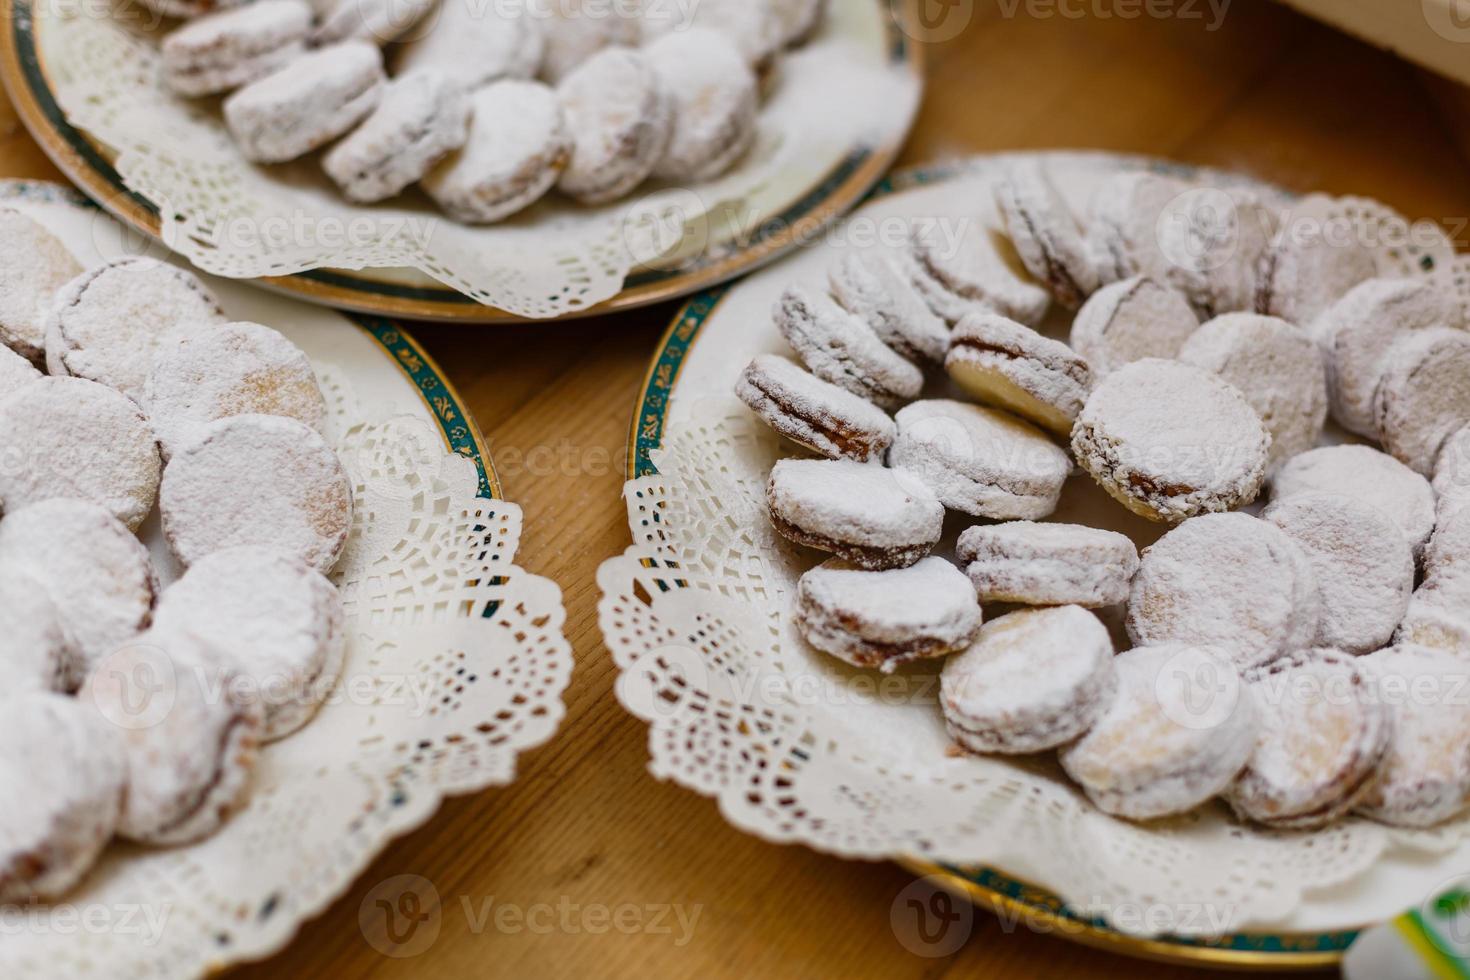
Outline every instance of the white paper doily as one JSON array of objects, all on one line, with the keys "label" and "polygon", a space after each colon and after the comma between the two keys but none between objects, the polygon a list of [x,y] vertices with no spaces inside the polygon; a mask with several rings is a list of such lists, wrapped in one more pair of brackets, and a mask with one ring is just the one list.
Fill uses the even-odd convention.
[{"label": "white paper doily", "polygon": [[[424,823],[446,797],[513,781],[518,754],[551,738],[565,712],[561,699],[573,667],[559,588],[515,565],[523,515],[517,505],[489,497],[494,471],[478,469],[477,433],[454,396],[411,340],[384,321],[361,327],[341,316],[225,281],[211,283],[230,316],[274,325],[304,349],[317,367],[329,405],[330,432],[354,486],[355,523],[346,554],[333,575],[343,591],[349,641],[343,678],[316,719],[299,733],[263,749],[248,804],[216,836],[193,846],[155,850],[115,843],[79,889],[54,905],[0,908],[0,975],[10,980],[92,978],[154,980],[194,977],[226,964],[268,956],[289,942],[300,924],[334,901],[390,840]],[[55,185],[0,182],[0,200],[31,214],[61,237],[85,264],[122,253],[128,240],[118,223]],[[177,575],[154,514],[141,533],[165,584]]]},{"label": "white paper doily", "polygon": [[[776,458],[793,453],[727,392],[751,356],[784,350],[768,311],[786,284],[824,282],[825,271],[857,237],[837,229],[828,248],[811,249],[730,289],[694,299],[664,340],[635,424],[635,461],[649,455],[625,490],[634,545],[599,569],[600,624],[621,675],[617,695],[628,709],[648,722],[652,773],[718,799],[722,813],[737,827],[772,841],[802,843],[843,857],[912,859],[994,869],[1059,896],[1069,912],[1135,935],[1215,936],[1228,933],[1321,934],[1379,921],[1411,905],[1470,860],[1470,818],[1427,832],[1400,832],[1356,818],[1315,834],[1278,834],[1236,824],[1218,804],[1181,819],[1141,826],[1096,812],[1050,761],[951,757],[936,699],[936,665],[915,665],[889,677],[850,668],[807,647],[789,622],[794,582],[813,559],[773,532],[764,505],[765,477]],[[1002,158],[990,157],[897,178],[904,192],[877,199],[848,218],[847,228],[967,216],[998,228],[990,187]],[[1070,482],[1056,518],[1117,529],[1147,544],[1163,530],[1128,514],[1082,476]],[[1432,237],[1418,244],[1390,231],[1380,252],[1384,274],[1454,274],[1453,249]],[[1146,162],[1099,155],[1057,154],[1049,166],[1080,205],[1107,171]],[[1394,224],[1387,209],[1354,199],[1344,215],[1378,229]],[[1065,338],[1069,318],[1053,313],[1044,329]],[[967,522],[951,520],[947,541]]]}]

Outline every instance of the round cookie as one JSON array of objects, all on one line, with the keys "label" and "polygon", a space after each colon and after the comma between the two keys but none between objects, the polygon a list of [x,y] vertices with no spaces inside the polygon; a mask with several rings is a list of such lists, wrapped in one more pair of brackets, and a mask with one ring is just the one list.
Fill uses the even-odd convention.
[{"label": "round cookie", "polygon": [[141,0],[143,6],[166,17],[185,19],[206,15],[214,11],[229,9],[252,1],[250,0]]},{"label": "round cookie", "polygon": [[504,78],[531,79],[539,73],[546,48],[546,37],[542,21],[526,13],[485,7],[467,2],[447,2],[441,4],[432,30],[408,43],[398,46],[392,65],[394,78],[413,72],[430,70],[442,73],[464,91],[469,92]]},{"label": "round cookie", "polygon": [[1288,655],[1245,673],[1244,679],[1262,723],[1252,759],[1227,793],[1226,798],[1238,816],[1271,827],[1294,830],[1319,829],[1346,815],[1371,791],[1376,771],[1387,750],[1392,731],[1392,712],[1375,698],[1371,679],[1353,658],[1331,649]]},{"label": "round cookie", "polygon": [[1118,679],[1116,693],[1091,731],[1060,753],[1061,764],[1097,807],[1107,813],[1138,821],[1188,812],[1227,789],[1243,769],[1255,748],[1260,724],[1252,698],[1245,695],[1236,670],[1225,653],[1205,647],[1167,645],[1136,648],[1113,659]]},{"label": "round cookie", "polygon": [[563,193],[585,204],[602,204],[623,197],[644,181],[662,158],[668,146],[674,120],[674,101],[649,59],[639,52],[618,47],[599,52],[565,77],[557,89],[574,144],[571,156],[557,186]]},{"label": "round cookie", "polygon": [[1106,628],[1093,614],[1073,605],[1054,608],[1016,611],[985,624],[973,646],[948,660],[941,673],[941,704],[948,733],[961,748],[974,753],[1026,754],[1048,750],[1071,742],[1089,730],[1115,697],[1117,681],[1113,646]]},{"label": "round cookie", "polygon": [[935,313],[953,325],[971,313],[997,313],[1029,326],[1038,325],[1050,306],[1050,292],[1029,279],[1009,240],[976,218],[963,218],[957,239],[951,241],[935,236],[916,235],[911,244],[910,253],[916,265],[911,271],[914,283]]},{"label": "round cookie", "polygon": [[765,75],[773,65],[786,40],[785,27],[775,8],[779,0],[701,0],[680,17],[670,5],[652,5],[644,13],[641,23],[641,33],[645,45],[669,36],[682,37],[692,30],[708,30],[719,34],[734,45],[748,65],[759,74]]},{"label": "round cookie", "polygon": [[960,534],[956,552],[982,602],[1002,602],[1044,606],[1075,604],[1092,609],[1127,602],[1140,560],[1134,543],[1122,534],[1079,525],[1022,522],[975,526]]},{"label": "round cookie", "polygon": [[1395,343],[1385,360],[1374,402],[1374,423],[1383,449],[1422,475],[1432,476],[1443,445],[1470,420],[1470,332],[1446,327],[1436,327],[1412,332]]},{"label": "round cookie", "polygon": [[1141,275],[1149,277],[1160,283],[1167,282],[1168,265],[1160,250],[1158,224],[1167,206],[1191,188],[1187,182],[1154,171],[1125,171],[1111,176],[1098,186],[1090,201],[1087,233],[1094,264],[1103,285]]},{"label": "round cookie", "polygon": [[1134,578],[1127,616],[1128,633],[1136,645],[1187,644],[1212,647],[1230,654],[1243,669],[1265,663],[1284,653],[1309,648],[1317,641],[1321,611],[1319,587],[1310,558],[1295,541],[1274,525],[1242,513],[1204,515],[1182,523],[1142,552],[1140,569]]},{"label": "round cookie", "polygon": [[144,402],[165,458],[196,438],[203,427],[221,418],[246,414],[276,415],[293,418],[323,433],[326,423],[326,404],[307,355],[283,335],[267,326],[241,321],[203,330],[187,330],[164,340],[146,384]]},{"label": "round cookie", "polygon": [[72,279],[57,295],[47,319],[46,360],[51,375],[78,377],[111,387],[136,400],[141,399],[148,371],[162,338],[172,330],[188,327],[199,328],[226,320],[217,300],[194,274],[167,263],[144,257],[128,257],[101,264]]},{"label": "round cookie", "polygon": [[322,168],[352,202],[371,203],[392,197],[419,180],[447,155],[465,145],[469,129],[470,100],[463,89],[441,72],[426,69],[399,76],[388,83],[375,110],[350,134],[333,147],[322,159]]},{"label": "round cookie", "polygon": [[1433,474],[1432,487],[1438,499],[1437,507],[1441,516],[1460,510],[1466,502],[1470,502],[1470,424],[1459,429],[1446,440],[1439,453]]},{"label": "round cookie", "polygon": [[1072,465],[1065,452],[1031,425],[1001,411],[949,400],[930,400],[913,403],[897,413],[898,436],[889,454],[890,465],[906,469],[908,476],[928,487],[946,507],[969,514],[999,520],[1038,519],[1053,513]]},{"label": "round cookie", "polygon": [[1321,313],[1358,284],[1376,275],[1377,267],[1373,252],[1351,228],[1345,235],[1333,235],[1334,213],[1339,207],[1335,198],[1313,193],[1290,209],[1262,261],[1256,300],[1257,311],[1303,327],[1313,322]]},{"label": "round cookie", "polygon": [[1277,232],[1278,220],[1275,212],[1250,191],[1203,187],[1190,190],[1170,201],[1158,219],[1157,230],[1159,249],[1167,264],[1166,279],[1188,297],[1190,301],[1207,319],[1221,314],[1255,309],[1260,264]]},{"label": "round cookie", "polygon": [[294,419],[261,415],[238,415],[215,421],[201,430],[198,439],[180,448],[172,457],[161,482],[160,501],[164,533],[175,556],[186,567],[218,550],[245,545],[263,545],[300,558],[318,571],[330,571],[343,551],[352,522],[353,504],[351,486],[337,456],[317,432]]},{"label": "round cookie", "polygon": [[572,155],[572,138],[555,92],[541,83],[517,80],[502,80],[473,92],[470,129],[464,146],[439,164],[422,180],[423,189],[453,218],[473,225],[499,222],[535,203],[555,185]]},{"label": "round cookie", "polygon": [[40,379],[45,376],[27,359],[8,347],[0,346],[0,400],[29,383]]},{"label": "round cookie", "polygon": [[845,311],[825,294],[798,285],[789,287],[777,302],[772,314],[776,327],[813,374],[881,407],[892,408],[918,396],[923,384],[923,374],[918,368],[883,343],[865,321]]},{"label": "round cookie", "polygon": [[652,175],[674,183],[702,182],[720,176],[732,168],[750,149],[757,137],[758,81],[735,46],[720,33],[704,29],[692,29],[663,36],[642,49],[672,100],[673,118],[668,144]]},{"label": "round cookie", "polygon": [[1124,365],[1149,357],[1176,358],[1186,342],[1199,326],[1198,318],[1183,294],[1150,278],[1135,276],[1109,284],[1093,293],[1074,318],[1070,336],[1070,344],[1090,365],[1096,378],[1101,379]]},{"label": "round cookie", "polygon": [[1371,447],[1358,445],[1342,445],[1315,449],[1290,459],[1273,474],[1271,483],[1272,501],[1283,500],[1302,493],[1326,493],[1347,496],[1378,508],[1398,524],[1417,555],[1421,552],[1436,525],[1435,494],[1428,481],[1395,459]]},{"label": "round cookie", "polygon": [[983,402],[1005,408],[1062,436],[1068,435],[1092,388],[1093,376],[1088,363],[1065,344],[1045,337],[1029,328],[999,315],[973,314],[963,319],[954,330],[945,364],[946,372],[961,388]]},{"label": "round cookie", "polygon": [[1279,318],[1251,313],[1231,313],[1210,320],[1191,335],[1177,355],[1180,361],[1213,372],[1238,389],[1261,417],[1272,437],[1270,460],[1273,464],[1314,448],[1323,431],[1327,413],[1327,387],[1325,366],[1316,344],[1305,331]]},{"label": "round cookie", "polygon": [[111,388],[78,378],[41,378],[0,401],[0,473],[0,505],[8,512],[54,498],[73,498],[98,504],[132,530],[136,530],[152,509],[159,485],[161,463],[153,430],[136,403]]},{"label": "round cookie", "polygon": [[102,508],[79,500],[59,499],[43,502],[8,514],[0,524],[0,564],[24,568],[50,598],[68,640],[67,674],[62,687],[73,690],[104,658],[150,624],[157,584],[147,550],[139,540]]},{"label": "round cookie", "polygon": [[1013,166],[995,186],[995,198],[1009,235],[1025,267],[1034,279],[1046,285],[1063,306],[1074,310],[1101,284],[1081,224],[1040,164]]},{"label": "round cookie", "polygon": [[187,632],[151,629],[112,653],[78,693],[78,700],[111,725],[128,762],[129,780],[117,833],[130,840],[157,845],[189,844],[212,834],[245,799],[255,764],[262,727],[262,706],[243,691],[237,671]]},{"label": "round cookie", "polygon": [[0,671],[4,672],[0,685],[0,698],[31,690],[66,691],[72,672],[72,642],[54,602],[42,582],[18,564],[0,565]]},{"label": "round cookie", "polygon": [[306,41],[312,19],[312,8],[302,0],[258,0],[245,6],[228,9],[193,20],[164,36],[159,49],[165,83],[175,92],[188,98],[226,92],[275,72],[306,51]]},{"label": "round cookie", "polygon": [[846,311],[867,323],[884,343],[909,361],[916,363],[942,363],[949,348],[950,332],[948,325],[931,311],[924,299],[915,288],[904,264],[896,257],[878,251],[854,252],[829,270],[829,287],[832,296]]},{"label": "round cookie", "polygon": [[944,511],[938,500],[915,480],[882,467],[845,460],[806,460],[788,459],[779,461],[769,475],[767,497],[772,524],[781,535],[796,543],[832,553],[862,569],[877,570],[910,566],[927,555],[941,537]]},{"label": "round cookie", "polygon": [[0,207],[0,343],[31,362],[39,364],[44,360],[46,319],[58,290],[83,272],[83,268],[63,243],[38,222],[15,208]]},{"label": "round cookie", "polygon": [[1228,511],[1255,499],[1264,479],[1271,437],[1260,417],[1237,389],[1205,370],[1171,361],[1148,358],[1121,367],[1099,383],[1078,417],[1072,436],[1072,449],[1079,464],[1113,497],[1133,512],[1151,520],[1176,522],[1201,513]]},{"label": "round cookie", "polygon": [[526,14],[540,22],[545,37],[543,58],[540,73],[547,82],[555,84],[599,51],[610,46],[637,47],[641,36],[641,14],[632,12],[627,4],[609,4],[595,0],[529,0]]},{"label": "round cookie", "polygon": [[1470,570],[1454,567],[1431,572],[1411,597],[1407,610],[1395,634],[1394,645],[1423,647],[1450,652],[1470,659]]},{"label": "round cookie", "polygon": [[772,355],[759,355],[747,366],[736,385],[735,395],[779,434],[830,459],[847,458],[862,462],[881,460],[896,436],[897,424],[883,411],[864,399],[806,372],[787,359]]},{"label": "round cookie", "polygon": [[7,787],[7,804],[0,812],[0,902],[10,907],[61,898],[87,874],[114,833],[123,803],[128,771],[121,746],[106,726],[71,699],[50,693],[32,692],[5,701],[6,738],[0,742],[0,782]]},{"label": "round cookie", "polygon": [[943,558],[930,556],[909,567],[871,572],[834,560],[806,572],[799,580],[793,622],[811,646],[859,668],[878,668],[887,674],[903,663],[944,656],[971,644],[983,618],[973,589],[964,575]]},{"label": "round cookie", "polygon": [[1377,821],[1396,826],[1420,828],[1437,825],[1461,813],[1470,801],[1470,726],[1465,725],[1464,689],[1467,669],[1465,660],[1452,654],[1415,647],[1395,647],[1375,653],[1365,661],[1373,671],[1381,700],[1390,707],[1395,720],[1389,746],[1374,786],[1361,803],[1359,812]]},{"label": "round cookie", "polygon": [[[440,0],[337,0],[323,14],[311,37],[313,47],[320,48],[348,41],[359,41],[380,46],[403,38],[431,11],[440,5]],[[429,34],[435,33],[442,28],[435,24],[430,26]],[[447,0],[450,7],[466,0]]]},{"label": "round cookie", "polygon": [[[380,50],[364,40],[351,40],[310,51],[279,70],[239,89],[223,102],[223,113],[229,131],[246,159],[259,163],[282,163],[309,153],[349,131],[376,107],[386,85]],[[352,6],[356,0],[344,0],[344,6]]]}]

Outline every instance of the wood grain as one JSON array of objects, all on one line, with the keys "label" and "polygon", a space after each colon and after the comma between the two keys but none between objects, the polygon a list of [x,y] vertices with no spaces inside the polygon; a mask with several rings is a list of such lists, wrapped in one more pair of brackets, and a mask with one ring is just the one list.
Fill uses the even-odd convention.
[{"label": "wood grain", "polygon": [[[629,543],[620,493],[629,416],[649,356],[673,309],[667,306],[590,322],[513,328],[414,327],[473,409],[497,458],[507,495],[526,509],[521,564],[562,584],[577,661],[564,727],[553,742],[526,757],[514,786],[450,802],[427,826],[392,846],[345,895],[272,961],[234,971],[241,980],[302,977],[427,978],[553,976],[794,976],[1171,978],[1193,973],[1102,954],[976,914],[968,943],[949,956],[929,959],[906,950],[890,925],[890,906],[912,878],[897,866],[838,861],[799,848],[768,845],[730,828],[709,800],[648,778],[645,728],[619,709],[612,695],[614,673],[595,624],[597,564]],[[930,52],[930,94],[903,162],[910,164],[994,149],[1082,147],[1144,153],[1242,170],[1292,188],[1370,194],[1411,214],[1453,221],[1470,213],[1470,102],[1462,90],[1265,0],[1234,0],[1217,31],[1200,20],[1103,18],[1110,1],[1066,6],[1087,16],[1028,16],[1026,4],[979,3],[968,29]],[[359,927],[359,905],[377,883],[405,873],[424,877],[439,894],[437,942],[414,958],[393,959],[372,948]],[[692,941],[654,933],[593,932],[598,912],[627,905],[700,907]],[[5,175],[58,178],[7,108],[0,118],[0,157]],[[496,929],[494,908],[561,908],[547,931]],[[479,919],[491,899],[492,921]]]}]

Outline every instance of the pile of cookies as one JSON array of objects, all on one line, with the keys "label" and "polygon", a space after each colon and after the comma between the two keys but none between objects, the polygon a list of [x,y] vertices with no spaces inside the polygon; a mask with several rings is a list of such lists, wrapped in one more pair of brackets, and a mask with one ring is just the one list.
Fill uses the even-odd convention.
[{"label": "pile of cookies", "polygon": [[[345,651],[344,606],[327,577],[343,552],[353,519],[352,489],[338,457],[322,436],[327,408],[308,357],[280,333],[257,323],[230,322],[203,283],[183,269],[148,258],[128,257],[85,269],[47,229],[20,211],[0,208],[5,254],[0,284],[0,527],[0,706],[9,730],[0,751],[0,793],[13,804],[0,813],[0,904],[55,899],[78,882],[113,836],[156,846],[192,842],[213,833],[246,798],[260,744],[287,736],[308,723],[337,682]],[[137,532],[155,512],[182,575],[165,590]]]},{"label": "pile of cookies", "polygon": [[[1062,768],[1102,811],[1137,820],[1181,814],[1222,796],[1241,818],[1278,828],[1317,829],[1353,811],[1389,824],[1424,828],[1458,815],[1470,804],[1470,730],[1460,698],[1470,667],[1470,484],[1470,324],[1447,275],[1381,279],[1371,236],[1327,234],[1343,203],[1318,195],[1279,204],[1248,189],[1207,185],[1155,171],[1125,171],[1103,180],[1086,208],[1073,208],[1043,163],[1014,163],[994,186],[1004,232],[968,218],[950,248],[919,232],[903,249],[855,251],[831,269],[825,286],[791,285],[773,308],[775,325],[802,363],[767,353],[749,363],[735,393],[765,423],[814,455],[777,461],[766,486],[770,520],[780,536],[834,557],[799,578],[793,622],[810,646],[858,667],[886,670],[943,656],[941,710],[957,750],[991,754],[1058,752]],[[1140,555],[1130,537],[1100,528],[1049,522],[1076,467],[1132,513],[1172,528]],[[1053,303],[1072,311],[1069,344],[1035,330]],[[938,556],[947,514],[982,521],[958,534],[953,562]],[[1119,652],[1102,617],[1117,611],[1133,648]],[[1384,448],[1323,439],[1329,413],[1347,437],[1366,436]],[[1245,511],[1270,485],[1269,506]]]},{"label": "pile of cookies", "polygon": [[784,51],[807,42],[822,24],[828,0],[704,0],[688,10],[664,3],[612,4],[567,0],[533,0],[514,8],[463,0],[338,0],[314,10],[308,0],[144,0],[164,15],[193,18],[164,37],[161,50],[165,81],[187,98],[224,95],[223,115],[232,137],[249,160],[266,164],[290,161],[335,142],[321,158],[322,167],[350,201],[383,202],[416,183],[452,218],[470,224],[496,223],[524,210],[555,188],[576,202],[595,206],[623,198],[649,179],[687,183],[712,179],[732,168],[753,144],[763,86]]}]

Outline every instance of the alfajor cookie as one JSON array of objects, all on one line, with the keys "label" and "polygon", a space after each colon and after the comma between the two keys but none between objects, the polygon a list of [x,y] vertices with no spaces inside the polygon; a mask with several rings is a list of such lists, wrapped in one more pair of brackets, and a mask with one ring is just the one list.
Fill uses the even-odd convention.
[{"label": "alfajor cookie", "polygon": [[1127,364],[1150,357],[1175,358],[1199,325],[1198,318],[1184,296],[1170,287],[1147,277],[1135,276],[1109,284],[1091,295],[1078,312],[1071,327],[1070,344],[1090,365],[1096,378],[1100,379]]},{"label": "alfajor cookie", "polygon": [[1002,602],[1042,606],[1074,604],[1092,609],[1127,602],[1132,581],[1139,567],[1139,553],[1130,538],[1114,532],[1078,525],[1019,522],[974,526],[959,535],[956,554],[983,603]]},{"label": "alfajor cookie", "polygon": [[0,401],[27,383],[41,379],[44,375],[27,359],[8,347],[0,346]]},{"label": "alfajor cookie", "polygon": [[1068,436],[1094,384],[1090,365],[1066,344],[1050,339],[1025,326],[994,314],[973,314],[961,320],[953,332],[950,349],[945,361],[945,370],[959,386],[979,400],[1009,410],[1059,435]]},{"label": "alfajor cookie", "polygon": [[[336,0],[323,13],[311,37],[313,47],[320,48],[348,41],[359,41],[379,46],[404,38],[424,18],[439,5],[440,0]],[[450,6],[467,0],[446,0]],[[439,25],[434,24],[430,33],[438,32]]]},{"label": "alfajor cookie", "polygon": [[888,460],[930,488],[946,507],[968,514],[1000,520],[1043,518],[1054,511],[1072,465],[1065,452],[1030,424],[998,410],[949,400],[930,400],[913,403],[896,414],[899,432]]},{"label": "alfajor cookie", "polygon": [[909,252],[915,264],[910,269],[911,280],[936,314],[952,325],[972,313],[997,313],[1032,327],[1041,321],[1050,305],[1049,291],[1031,280],[1009,240],[977,218],[961,218],[957,235],[951,239],[934,234],[915,234]]},{"label": "alfajor cookie", "polygon": [[705,30],[717,33],[734,45],[746,63],[757,73],[764,75],[772,68],[779,53],[787,43],[786,27],[776,9],[779,0],[702,0],[681,17],[670,5],[654,6],[645,12],[641,20],[641,35],[646,45],[670,36],[683,37],[691,30]]},{"label": "alfajor cookie", "polygon": [[305,52],[313,12],[305,0],[259,0],[250,4],[213,13],[191,21],[164,36],[159,48],[165,83],[179,95],[195,97],[227,92],[277,71]]},{"label": "alfajor cookie", "polygon": [[540,76],[554,85],[599,51],[612,46],[636,47],[640,44],[642,13],[624,3],[607,4],[596,0],[529,0],[525,14],[540,23],[545,39]]},{"label": "alfajor cookie", "polygon": [[831,459],[847,458],[862,462],[882,460],[897,433],[896,423],[884,412],[868,401],[805,371],[787,359],[773,355],[760,355],[746,367],[736,385],[735,394],[771,428],[794,442]]},{"label": "alfajor cookie", "polygon": [[419,71],[438,71],[467,93],[501,79],[529,79],[537,77],[547,47],[543,21],[524,11],[502,9],[502,5],[485,6],[464,0],[443,0],[432,30],[408,43],[399,45],[392,62],[393,78]]},{"label": "alfajor cookie", "polygon": [[1394,645],[1424,647],[1448,652],[1470,658],[1470,571],[1462,567],[1437,570],[1429,573],[1410,598],[1407,610],[1394,635]]},{"label": "alfajor cookie", "polygon": [[995,185],[995,198],[1010,238],[1026,269],[1035,280],[1047,286],[1058,301],[1067,308],[1076,309],[1101,283],[1081,224],[1040,163],[1013,165]]},{"label": "alfajor cookie", "polygon": [[944,656],[968,646],[981,626],[982,614],[973,589],[962,573],[941,557],[928,557],[907,568],[868,571],[834,559],[805,573],[798,582],[794,623],[810,645],[858,668],[878,668],[887,673],[905,663]]},{"label": "alfajor cookie", "polygon": [[163,16],[184,19],[202,16],[215,11],[233,8],[251,1],[249,0],[140,0],[144,6]]},{"label": "alfajor cookie", "polygon": [[44,360],[46,320],[57,291],[83,272],[83,268],[62,242],[31,217],[13,208],[0,207],[0,344],[37,365]]},{"label": "alfajor cookie", "polygon": [[932,312],[922,296],[915,288],[902,259],[879,250],[852,253],[829,270],[829,288],[832,296],[847,312],[865,321],[884,344],[915,364],[943,362],[949,347],[950,327]]},{"label": "alfajor cookie", "polygon": [[670,136],[662,156],[654,168],[654,176],[667,181],[685,183],[707,181],[728,172],[750,149],[757,138],[758,81],[734,44],[721,34],[705,29],[693,29],[664,36],[642,49],[672,101],[673,115]]},{"label": "alfajor cookie", "polygon": [[621,48],[604,49],[563,78],[557,90],[573,141],[571,157],[557,184],[560,191],[585,204],[603,204],[626,195],[648,178],[667,150],[674,121],[674,100],[649,58],[639,52]]},{"label": "alfajor cookie", "polygon": [[1233,188],[1196,187],[1169,201],[1157,222],[1158,247],[1166,263],[1165,278],[1186,296],[1204,318],[1254,309],[1261,263],[1280,225],[1276,212],[1250,191]]},{"label": "alfajor cookie", "polygon": [[56,606],[42,582],[21,564],[0,565],[0,668],[4,679],[0,683],[0,697],[33,690],[66,691],[72,674],[73,643]]},{"label": "alfajor cookie", "polygon": [[1168,265],[1160,249],[1159,222],[1170,203],[1189,191],[1192,185],[1186,181],[1155,171],[1124,171],[1109,177],[1100,184],[1091,198],[1086,223],[1090,251],[1102,285],[1142,275],[1162,284],[1168,282]]},{"label": "alfajor cookie", "polygon": [[1282,216],[1281,226],[1263,257],[1257,284],[1256,311],[1305,327],[1352,288],[1376,275],[1377,265],[1373,252],[1358,234],[1334,234],[1334,217],[1339,208],[1338,200],[1327,195],[1312,193],[1289,208]]},{"label": "alfajor cookie", "polygon": [[766,494],[772,523],[781,536],[801,545],[832,553],[862,569],[877,570],[910,566],[929,554],[941,537],[944,511],[938,500],[911,475],[849,460],[786,460],[779,461],[770,473]]},{"label": "alfajor cookie", "polygon": [[469,133],[470,99],[460,85],[441,72],[425,69],[398,76],[388,83],[376,108],[353,132],[338,143],[322,158],[323,169],[350,201],[369,204],[392,197],[423,177],[447,155],[463,146]]},{"label": "alfajor cookie", "polygon": [[1445,326],[1415,331],[1398,340],[1388,352],[1374,398],[1374,425],[1384,450],[1424,476],[1432,476],[1441,450],[1447,441],[1470,420],[1470,332]]},{"label": "alfajor cookie", "polygon": [[918,396],[923,384],[922,371],[883,343],[866,322],[846,311],[825,294],[799,285],[788,287],[771,313],[776,327],[813,374],[881,407],[892,408]]},{"label": "alfajor cookie", "polygon": [[1074,605],[1013,612],[985,624],[973,646],[948,660],[941,673],[940,701],[948,733],[961,748],[974,753],[1026,754],[1053,749],[1081,737],[1099,720],[1116,694],[1117,679],[1113,646],[1106,627],[1091,613]]},{"label": "alfajor cookie", "polygon": [[1350,497],[1375,507],[1387,515],[1400,527],[1416,554],[1421,553],[1435,527],[1436,517],[1435,493],[1428,480],[1393,458],[1369,446],[1343,445],[1314,449],[1290,459],[1271,476],[1272,501],[1283,500],[1303,493],[1327,493]]},{"label": "alfajor cookie", "polygon": [[1460,428],[1446,440],[1437,457],[1432,480],[1432,488],[1438,499],[1438,511],[1443,515],[1459,510],[1470,500],[1470,424]]}]

